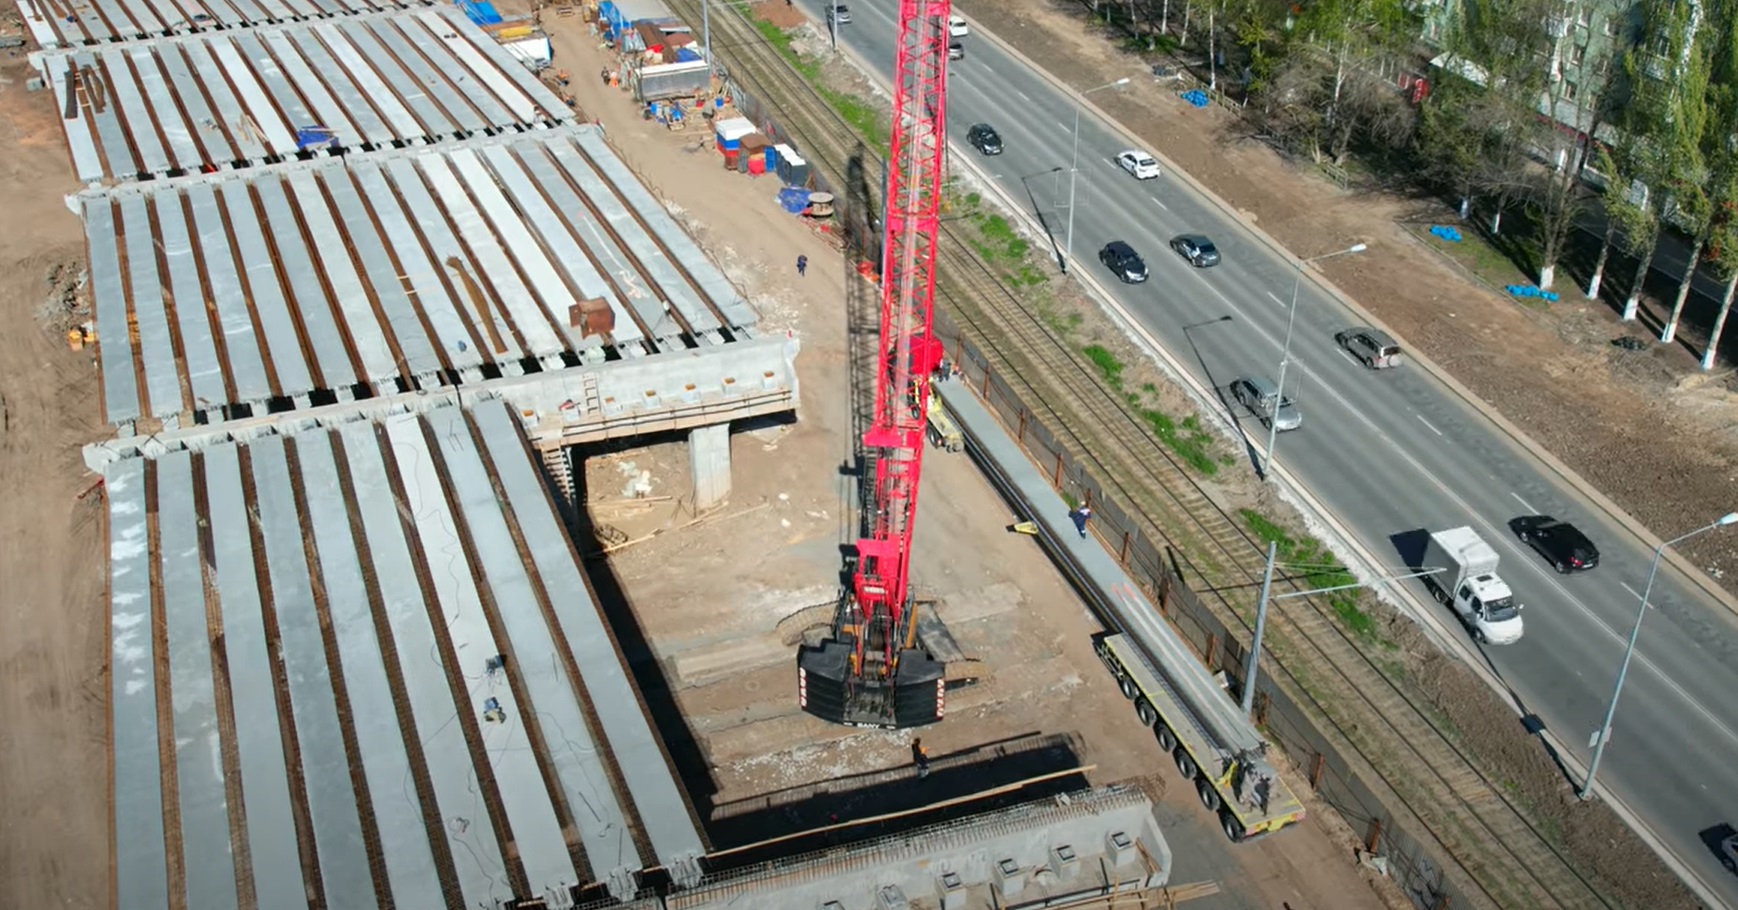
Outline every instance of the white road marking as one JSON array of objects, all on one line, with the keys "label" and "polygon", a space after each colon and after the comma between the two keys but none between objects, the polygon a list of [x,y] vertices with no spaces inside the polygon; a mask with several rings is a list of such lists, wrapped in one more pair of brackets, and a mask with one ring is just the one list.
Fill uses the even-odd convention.
[{"label": "white road marking", "polygon": [[1542,514],[1535,508],[1528,503],[1517,494],[1511,492],[1510,495],[1526,509],[1529,513],[1536,514]]},{"label": "white road marking", "polygon": [[1443,436],[1444,434],[1421,415],[1415,415],[1420,422],[1438,436]]},{"label": "white road marking", "polygon": [[1016,89],[1016,93],[1024,100],[1031,103],[1031,99],[1022,91]]},{"label": "white road marking", "polygon": [[1066,135],[1073,136],[1073,129],[1069,126],[1058,121],[1058,126]]},{"label": "white road marking", "polygon": [[1287,303],[1276,295],[1269,291],[1267,294],[1276,304],[1282,308],[1287,307]]},{"label": "white road marking", "polygon": [[1162,209],[1168,211],[1168,207],[1161,201],[1155,197],[1149,196],[1152,201]]},{"label": "white road marking", "polygon": [[1344,348],[1337,348],[1338,352],[1349,362],[1358,367],[1362,368],[1365,365]]},{"label": "white road marking", "polygon": [[1620,585],[1628,592],[1640,602],[1642,598],[1641,594],[1638,592],[1625,582],[1619,581]]}]

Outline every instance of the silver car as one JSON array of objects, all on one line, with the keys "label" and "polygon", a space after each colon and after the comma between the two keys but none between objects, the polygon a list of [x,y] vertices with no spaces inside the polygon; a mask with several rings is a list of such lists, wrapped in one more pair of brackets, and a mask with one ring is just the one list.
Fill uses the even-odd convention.
[{"label": "silver car", "polygon": [[1301,414],[1292,400],[1281,395],[1272,382],[1261,376],[1247,376],[1234,380],[1230,387],[1233,397],[1267,426],[1283,431],[1295,430],[1301,426]]}]

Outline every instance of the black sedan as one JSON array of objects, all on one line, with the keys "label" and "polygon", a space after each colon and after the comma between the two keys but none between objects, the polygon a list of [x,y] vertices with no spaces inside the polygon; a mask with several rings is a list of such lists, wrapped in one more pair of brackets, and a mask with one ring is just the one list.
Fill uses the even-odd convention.
[{"label": "black sedan", "polygon": [[1003,153],[1002,139],[997,132],[990,124],[980,123],[970,126],[967,136],[968,143],[977,149],[982,155],[998,155]]},{"label": "black sedan", "polygon": [[1509,524],[1520,540],[1533,548],[1550,563],[1557,572],[1564,574],[1586,571],[1596,567],[1599,561],[1599,553],[1593,543],[1576,527],[1547,515],[1534,515],[1515,518]]},{"label": "black sedan", "polygon": [[1220,253],[1211,239],[1205,236],[1191,234],[1178,236],[1171,241],[1171,247],[1197,268],[1207,268],[1220,264]]},{"label": "black sedan", "polygon": [[1118,240],[1110,242],[1099,253],[1100,260],[1124,283],[1134,284],[1146,281],[1148,277],[1148,269],[1139,254],[1126,242]]}]

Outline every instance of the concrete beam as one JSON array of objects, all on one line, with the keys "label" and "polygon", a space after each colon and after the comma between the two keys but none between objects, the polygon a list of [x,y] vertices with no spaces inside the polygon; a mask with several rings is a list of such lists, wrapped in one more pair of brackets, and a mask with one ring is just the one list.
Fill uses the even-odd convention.
[{"label": "concrete beam", "polygon": [[689,445],[694,494],[694,508],[698,510],[712,507],[729,497],[731,479],[729,423],[693,428],[689,433]]}]

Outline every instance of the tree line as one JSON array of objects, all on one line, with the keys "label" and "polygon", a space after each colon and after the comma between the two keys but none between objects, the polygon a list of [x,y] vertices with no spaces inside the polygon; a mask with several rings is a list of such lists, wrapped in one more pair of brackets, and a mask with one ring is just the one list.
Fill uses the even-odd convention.
[{"label": "tree line", "polygon": [[[1122,29],[1136,49],[1171,51],[1192,64],[1215,89],[1237,93],[1246,103],[1245,127],[1290,153],[1336,164],[1350,157],[1458,203],[1464,219],[1476,211],[1486,231],[1501,235],[1506,215],[1526,221],[1540,288],[1552,289],[1578,221],[1593,211],[1603,213],[1605,228],[1584,292],[1597,298],[1615,251],[1637,262],[1621,317],[1633,321],[1662,231],[1673,228],[1688,238],[1692,261],[1722,281],[1723,293],[1701,367],[1710,370],[1738,288],[1738,0],[1636,0],[1628,5],[1580,0],[1081,0],[1099,18]],[[1685,276],[1662,323],[1660,342],[1673,341],[1692,286]]]}]

